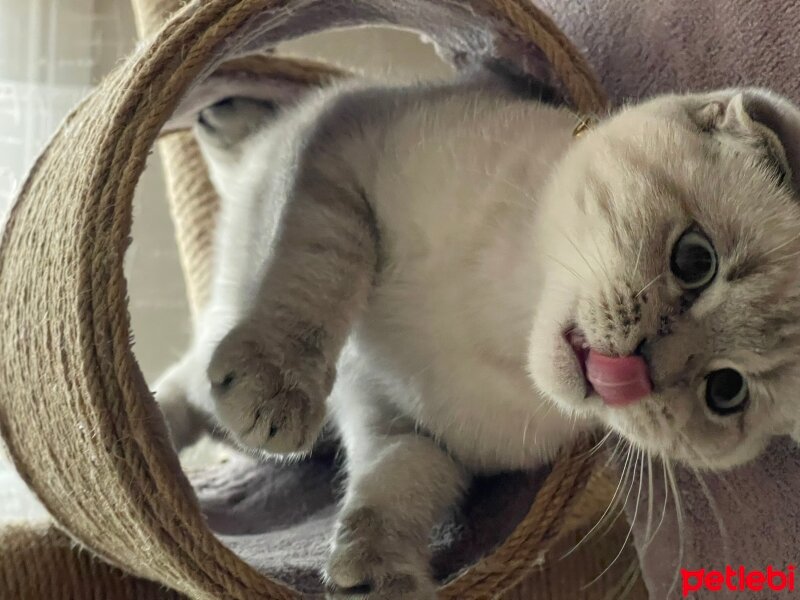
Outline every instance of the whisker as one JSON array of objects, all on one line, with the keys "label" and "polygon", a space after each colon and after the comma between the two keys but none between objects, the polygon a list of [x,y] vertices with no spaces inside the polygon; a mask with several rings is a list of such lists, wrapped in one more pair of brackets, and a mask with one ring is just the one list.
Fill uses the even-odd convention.
[{"label": "whisker", "polygon": [[[604,273],[606,279],[606,283],[610,286],[612,286],[612,278],[605,263],[596,258],[596,262]],[[595,236],[589,236],[591,240],[596,251],[596,257],[602,256],[603,254],[600,250]]]},{"label": "whisker", "polygon": [[800,238],[800,234],[798,234],[779,244],[768,251],[762,254],[763,259],[768,256],[790,244]]},{"label": "whisker", "polygon": [[[631,537],[638,513],[642,486],[642,479],[640,476],[639,487],[633,517],[632,517],[628,532],[624,539],[621,547],[617,554],[611,562],[600,574],[587,584],[583,585],[581,589],[585,589],[593,584],[603,577],[613,566],[623,553]],[[643,452],[640,448],[637,463],[643,464]],[[627,505],[627,498],[625,503]]]},{"label": "whisker", "polygon": [[609,430],[590,452],[589,456],[596,454],[600,450],[602,445],[609,439],[613,432],[612,430]]},{"label": "whisker", "polygon": [[669,489],[666,470],[666,465],[664,461],[661,461],[662,467],[662,471],[664,483],[664,501],[659,522],[651,538],[647,539],[643,547],[643,551],[647,549],[652,541],[657,535],[665,519],[666,512],[669,499]]},{"label": "whisker", "polygon": [[685,443],[685,449],[688,451],[706,467],[725,487],[730,496],[737,504],[740,508],[743,507],[738,494],[730,483],[725,477],[724,474],[716,470],[709,459],[698,449],[690,443],[688,436],[682,431],[675,429],[677,433]]},{"label": "whisker", "polygon": [[562,231],[562,233],[570,244],[575,250],[579,256],[587,266],[592,273],[599,282],[600,279],[598,274],[594,269],[584,254],[572,238],[572,237],[565,232]]},{"label": "whisker", "polygon": [[647,451],[648,481],[648,510],[644,539],[649,541],[652,531],[653,507],[654,497],[653,499],[654,488],[652,472],[652,457],[649,451]]},{"label": "whisker", "polygon": [[622,600],[628,596],[633,590],[636,583],[639,579],[640,573],[639,563],[637,559],[633,559],[622,575],[619,584],[611,589],[604,595],[602,600]]},{"label": "whisker", "polygon": [[699,483],[717,524],[722,539],[723,553],[723,557],[726,563],[729,563],[730,549],[729,543],[730,539],[722,517],[718,509],[718,505],[714,499],[705,481],[697,469],[692,468],[691,471]]},{"label": "whisker", "polygon": [[675,574],[667,594],[668,598],[671,594],[678,582],[681,566],[683,563],[684,544],[683,546],[684,527],[682,505],[678,488],[672,467],[671,462],[667,462],[667,472],[675,500],[676,515],[678,528],[678,557]]},{"label": "whisker", "polygon": [[564,554],[560,558],[560,560],[569,556],[591,537],[594,532],[604,523],[604,520],[614,505],[617,495],[625,480],[632,451],[632,447],[628,444],[627,452],[625,462],[616,488],[608,505],[593,527],[571,548]]},{"label": "whisker", "polygon": [[631,482],[625,497],[624,501],[620,504],[620,508],[617,514],[602,534],[606,534],[610,532],[613,526],[619,516],[624,513],[625,508],[628,504],[629,499],[636,482],[635,474],[639,459],[641,456],[641,450],[637,448],[634,449],[637,450],[636,460],[630,470],[631,472]]},{"label": "whisker", "polygon": [[659,279],[665,275],[665,273],[661,273],[655,277],[642,288],[635,296],[635,298],[639,298],[645,291],[659,280]]},{"label": "whisker", "polygon": [[581,459],[587,458],[592,456],[597,453],[612,434],[612,430],[609,430],[592,448],[576,456],[576,458]]},{"label": "whisker", "polygon": [[631,279],[635,277],[640,261],[643,249],[644,243],[644,235],[640,239],[639,249],[637,253],[637,257],[630,275]]},{"label": "whisker", "polygon": [[618,451],[618,450],[623,443],[624,439],[620,437],[617,442],[613,451],[609,457],[604,465],[604,467],[608,467],[614,459],[615,458]]},{"label": "whisker", "polygon": [[800,251],[796,251],[789,254],[783,256],[779,258],[777,262],[782,262],[800,255]]},{"label": "whisker", "polygon": [[575,277],[578,282],[585,282],[585,279],[581,276],[573,269],[569,267],[563,263],[551,254],[544,254],[543,256],[551,260],[564,269],[569,273]]},{"label": "whisker", "polygon": [[527,447],[526,443],[527,433],[529,427],[533,419],[533,417],[529,417],[526,421],[523,431],[522,441],[523,447]]}]

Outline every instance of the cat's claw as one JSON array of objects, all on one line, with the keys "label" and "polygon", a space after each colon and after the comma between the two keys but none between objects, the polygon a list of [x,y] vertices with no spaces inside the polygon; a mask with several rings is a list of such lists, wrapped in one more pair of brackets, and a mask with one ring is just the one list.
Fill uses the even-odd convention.
[{"label": "cat's claw", "polygon": [[326,571],[329,586],[328,599],[333,600],[433,600],[436,596],[436,585],[430,574],[424,540],[408,538],[401,529],[388,526],[378,510],[368,507],[361,507],[354,510],[345,510],[338,526]]},{"label": "cat's claw", "polygon": [[317,438],[324,422],[326,398],[332,384],[333,372],[322,363],[322,356],[309,356],[292,350],[295,345],[288,341],[276,344],[258,334],[258,328],[245,324],[235,328],[222,340],[213,353],[207,372],[219,420],[233,435],[236,441],[247,447],[274,453],[296,453],[310,450]]}]

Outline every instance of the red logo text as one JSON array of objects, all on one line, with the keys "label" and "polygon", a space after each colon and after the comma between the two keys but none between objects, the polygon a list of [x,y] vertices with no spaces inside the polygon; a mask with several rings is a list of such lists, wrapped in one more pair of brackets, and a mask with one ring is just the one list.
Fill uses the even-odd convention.
[{"label": "red logo text", "polygon": [[724,571],[700,569],[696,570],[681,569],[683,597],[687,597],[694,592],[702,590],[715,591],[761,591],[770,590],[778,592],[795,590],[795,565],[789,565],[783,570],[777,569],[770,565],[764,570],[747,570],[743,565],[736,568],[727,565]]}]

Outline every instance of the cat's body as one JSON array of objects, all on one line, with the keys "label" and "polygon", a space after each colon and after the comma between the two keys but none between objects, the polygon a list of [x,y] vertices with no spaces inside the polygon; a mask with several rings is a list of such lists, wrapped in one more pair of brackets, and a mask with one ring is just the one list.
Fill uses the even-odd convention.
[{"label": "cat's body", "polygon": [[[286,192],[275,189],[290,180],[297,158],[290,142],[305,139],[303,128],[321,127],[322,118],[340,128],[343,139],[331,141],[335,148],[350,147],[341,154],[365,187],[379,229],[381,266],[367,306],[357,320],[351,342],[349,368],[369,373],[369,384],[473,468],[490,470],[531,467],[552,456],[574,430],[574,423],[549,406],[530,385],[525,358],[540,274],[519,264],[518,254],[533,251],[529,234],[538,210],[535,194],[552,168],[552,158],[565,150],[578,119],[569,111],[511,97],[489,95],[480,88],[453,87],[446,91],[419,88],[426,109],[415,111],[415,97],[357,90],[332,95],[345,106],[338,110],[327,98],[262,129],[242,142],[242,159],[232,170],[211,158],[211,175],[226,202],[220,225],[215,285],[197,337],[214,346],[247,313],[264,273],[253,266],[266,263]],[[366,134],[357,138],[343,121],[362,111],[380,112],[381,102],[387,115]],[[532,138],[522,125],[534,118],[544,124],[540,133]],[[442,177],[458,171],[458,178]]]},{"label": "cat's body", "polygon": [[[570,140],[576,117],[566,111],[526,101],[485,96],[479,91],[455,90],[427,104],[424,111],[409,110],[413,97],[385,122],[381,140],[369,140],[364,150],[372,157],[380,156],[366,183],[379,233],[379,269],[367,306],[354,328],[353,342],[367,373],[383,387],[386,400],[428,432],[472,470],[532,467],[553,456],[574,431],[574,423],[556,410],[530,385],[525,358],[528,335],[521,323],[531,323],[541,274],[520,264],[518,254],[531,251],[529,233],[537,214],[535,190],[541,187],[550,170],[549,160],[563,152]],[[534,118],[544,124],[536,136],[529,136],[521,125]],[[348,399],[342,398],[339,411],[347,412]],[[442,174],[458,172],[453,179]]]},{"label": "cat's body", "polygon": [[[578,118],[569,111],[525,100],[479,83],[397,90],[354,86],[327,92],[277,120],[252,101],[230,102],[205,111],[199,135],[223,204],[212,297],[189,353],[162,381],[159,395],[187,398],[218,418],[240,444],[281,454],[308,451],[328,415],[335,422],[348,453],[348,488],[327,574],[342,595],[366,584],[377,598],[425,598],[434,594],[427,563],[427,534],[445,509],[457,501],[471,473],[535,467],[599,420],[660,453],[675,441],[668,424],[678,422],[688,431],[698,403],[684,397],[706,378],[714,350],[745,373],[728,349],[740,340],[702,344],[704,315],[692,313],[694,303],[708,311],[693,290],[691,301],[665,278],[682,232],[691,230],[692,199],[680,198],[669,171],[686,180],[703,171],[702,154],[718,152],[716,166],[729,159],[769,189],[764,218],[786,208],[784,228],[771,239],[756,238],[782,256],[797,250],[793,231],[800,231],[800,211],[786,202],[794,194],[787,156],[784,189],[757,160],[775,161],[776,148],[753,143],[753,159],[722,122],[734,96],[726,91],[709,114],[709,98],[672,99],[612,120],[594,142],[572,137]],[[791,430],[785,406],[773,406],[758,417],[753,440],[732,459],[707,458],[718,465],[751,457],[769,435]],[[711,450],[740,443],[742,426],[703,417],[706,430],[721,431]],[[654,210],[631,204],[632,189],[677,196]],[[750,300],[771,294],[794,303],[798,292],[791,276],[779,287],[744,294]],[[624,177],[636,160],[657,175],[622,182],[616,198],[612,176]],[[674,165],[657,159],[681,134],[688,127]],[[607,168],[595,173],[587,161],[593,143],[610,155],[596,161]],[[796,328],[783,315],[774,317],[782,339],[794,338]],[[758,351],[768,366],[775,342],[765,330]],[[707,147],[701,136],[716,136],[716,129],[735,140],[729,157],[725,139]],[[695,350],[688,362],[674,344],[688,342],[690,331]],[[714,249],[714,269],[728,269],[725,257]],[[629,133],[634,141],[624,151],[614,146]],[[657,247],[643,249],[643,236],[653,233]],[[667,409],[654,403],[680,393]],[[700,265],[695,244],[687,265]],[[620,218],[607,214],[617,202]]]}]

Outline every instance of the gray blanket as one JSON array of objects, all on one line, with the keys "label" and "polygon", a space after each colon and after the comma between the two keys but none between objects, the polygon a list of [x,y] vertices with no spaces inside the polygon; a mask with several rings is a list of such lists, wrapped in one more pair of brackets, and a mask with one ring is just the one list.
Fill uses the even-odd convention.
[{"label": "gray blanket", "polygon": [[[336,514],[340,480],[335,451],[324,448],[307,460],[293,465],[274,463],[260,464],[242,455],[217,469],[189,474],[210,526],[230,548],[260,570],[291,584],[306,596],[312,597],[321,592],[319,573],[324,564]],[[466,501],[454,510],[447,520],[433,534],[433,563],[435,576],[444,580],[480,558],[485,552],[505,539],[526,514],[547,470],[543,469],[535,472],[507,474],[475,481]]]}]

